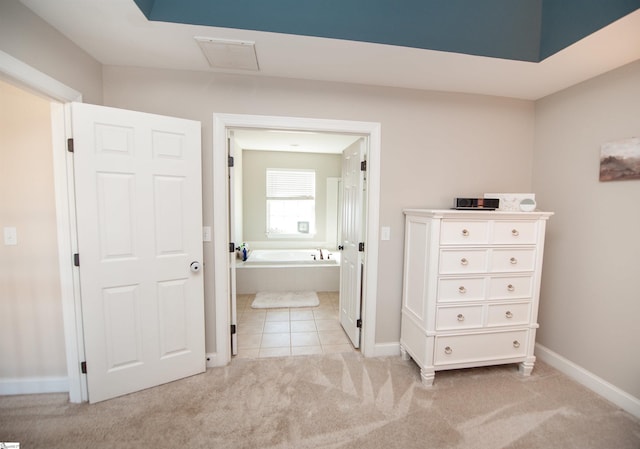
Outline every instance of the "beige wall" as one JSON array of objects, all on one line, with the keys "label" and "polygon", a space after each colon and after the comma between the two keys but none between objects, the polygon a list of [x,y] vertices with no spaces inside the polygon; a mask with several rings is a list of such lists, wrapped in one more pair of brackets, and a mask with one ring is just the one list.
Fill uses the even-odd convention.
[{"label": "beige wall", "polygon": [[60,82],[82,93],[84,101],[96,104],[102,103],[102,65],[23,5],[17,0],[0,0],[0,50],[45,73]]},{"label": "beige wall", "polygon": [[[103,73],[105,105],[200,120],[203,127],[203,161],[204,217],[205,225],[212,224],[212,114],[216,112],[340,119],[380,122],[382,128],[380,225],[391,227],[391,240],[380,242],[376,337],[378,343],[399,342],[402,263],[403,221],[402,209],[409,207],[450,207],[455,196],[478,196],[488,191],[529,191],[531,187],[531,167],[534,127],[534,102],[473,95],[453,94],[250,76],[237,76],[203,72],[187,72],[106,66]],[[205,292],[208,352],[214,350],[213,274],[209,271],[205,276]],[[205,246],[205,266],[213,266],[213,247],[208,242]]]},{"label": "beige wall", "polygon": [[549,222],[541,296],[539,342],[547,347],[640,399],[640,334],[638,320],[640,313],[640,292],[638,288],[640,271],[640,180],[599,182],[599,164],[600,146],[605,142],[638,136],[640,132],[640,60],[624,67],[541,100],[536,103],[536,129],[533,186],[538,198],[545,208],[556,212]]},{"label": "beige wall", "polygon": [[59,274],[55,208],[53,186],[50,102],[0,81],[0,228],[17,227],[17,246],[0,245],[0,381],[17,378],[29,378],[66,377],[66,367]]},{"label": "beige wall", "polygon": [[[305,239],[308,245],[317,246],[326,244],[326,218],[327,196],[326,181],[328,177],[341,177],[341,155],[332,154],[283,152],[271,151],[257,151],[245,150],[242,157],[243,165],[243,231],[244,241],[251,242],[273,242],[273,239],[266,239],[266,168],[314,169],[316,173],[316,221],[317,233],[312,239]],[[279,243],[288,243],[292,242],[306,244],[298,239],[277,239]]]}]

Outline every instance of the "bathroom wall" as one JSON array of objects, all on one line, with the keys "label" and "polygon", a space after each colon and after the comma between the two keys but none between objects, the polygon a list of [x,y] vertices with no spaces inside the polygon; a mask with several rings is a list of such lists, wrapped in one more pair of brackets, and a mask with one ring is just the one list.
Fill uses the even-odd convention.
[{"label": "bathroom wall", "polygon": [[[273,151],[263,151],[243,150],[243,231],[244,241],[251,242],[254,247],[271,247],[275,246],[288,247],[327,247],[326,237],[327,193],[327,177],[341,177],[341,155],[337,154],[304,153]],[[314,169],[316,173],[316,235],[309,239],[269,239],[266,235],[266,168],[310,169]]]}]

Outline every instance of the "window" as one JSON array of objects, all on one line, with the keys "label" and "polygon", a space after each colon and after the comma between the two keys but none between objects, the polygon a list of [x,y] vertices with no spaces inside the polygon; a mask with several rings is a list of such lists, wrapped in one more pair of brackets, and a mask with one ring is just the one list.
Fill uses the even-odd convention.
[{"label": "window", "polygon": [[283,169],[267,169],[266,176],[266,205],[267,215],[266,219],[267,235],[271,237],[285,237],[301,238],[313,236],[316,230],[315,223],[315,170]]}]

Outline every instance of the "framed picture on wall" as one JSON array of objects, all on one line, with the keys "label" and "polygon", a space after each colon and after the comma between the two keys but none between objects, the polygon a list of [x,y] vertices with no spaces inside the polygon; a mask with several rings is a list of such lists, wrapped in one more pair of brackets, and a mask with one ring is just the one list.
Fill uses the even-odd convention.
[{"label": "framed picture on wall", "polygon": [[600,166],[600,174],[599,178],[601,182],[608,181],[621,180],[640,179],[640,138],[630,138],[622,140],[604,143],[601,147]]}]

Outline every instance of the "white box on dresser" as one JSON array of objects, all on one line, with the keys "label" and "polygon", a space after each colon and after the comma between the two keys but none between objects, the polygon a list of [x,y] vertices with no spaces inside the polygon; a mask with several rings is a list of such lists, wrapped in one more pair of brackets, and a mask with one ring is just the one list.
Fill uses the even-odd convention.
[{"label": "white box on dresser", "polygon": [[546,223],[552,212],[467,211],[428,209],[406,209],[405,213],[405,238],[401,338],[400,342],[403,359],[410,357],[420,366],[423,385],[432,386],[436,371],[498,364],[519,363],[519,370],[524,375],[530,375],[535,362],[534,350]]}]

